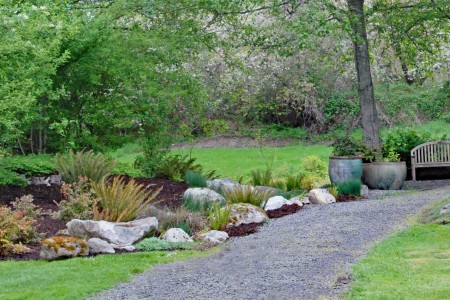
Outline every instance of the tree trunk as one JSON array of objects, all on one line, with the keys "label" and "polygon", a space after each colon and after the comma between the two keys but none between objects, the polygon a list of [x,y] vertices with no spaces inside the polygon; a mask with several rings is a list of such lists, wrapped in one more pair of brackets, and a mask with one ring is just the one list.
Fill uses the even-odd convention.
[{"label": "tree trunk", "polygon": [[367,35],[366,28],[364,10],[364,0],[347,0],[348,7],[350,12],[349,16],[352,27],[353,35],[353,41],[356,67],[358,82],[358,91],[360,102],[363,131],[363,142],[366,147],[371,150],[375,150],[380,156],[381,152],[381,144],[379,134],[378,122],[374,96],[373,85],[371,74]]}]

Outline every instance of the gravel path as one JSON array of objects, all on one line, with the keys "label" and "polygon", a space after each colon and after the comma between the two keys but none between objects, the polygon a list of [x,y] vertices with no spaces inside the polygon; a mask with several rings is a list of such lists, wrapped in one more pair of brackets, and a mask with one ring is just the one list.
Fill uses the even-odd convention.
[{"label": "gravel path", "polygon": [[338,298],[346,290],[347,285],[335,283],[339,277],[349,272],[351,264],[363,256],[373,244],[394,231],[406,226],[409,218],[419,213],[424,206],[450,195],[450,186],[432,190],[392,195],[380,200],[369,200],[328,205],[311,205],[295,214],[278,219],[271,220],[261,228],[258,233],[246,237],[234,238],[224,246],[223,250],[212,256],[158,266],[111,290],[98,294],[97,299],[286,299],[317,299],[322,296],[328,299]]}]

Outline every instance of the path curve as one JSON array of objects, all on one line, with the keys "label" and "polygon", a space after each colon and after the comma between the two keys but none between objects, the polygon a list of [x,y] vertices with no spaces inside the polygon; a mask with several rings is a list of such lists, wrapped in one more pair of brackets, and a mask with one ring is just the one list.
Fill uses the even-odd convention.
[{"label": "path curve", "polygon": [[158,266],[137,276],[131,281],[99,294],[94,298],[103,299],[268,299],[317,299],[322,296],[328,299],[338,298],[346,289],[345,285],[336,284],[337,278],[350,270],[350,266],[358,259],[364,256],[373,244],[394,231],[406,226],[408,218],[419,213],[422,208],[433,202],[450,196],[450,187],[435,190],[403,194],[379,200],[369,200],[328,205],[311,205],[295,214],[278,219],[271,220],[260,229],[258,233],[244,237],[234,238],[224,246],[223,250],[212,256]]}]

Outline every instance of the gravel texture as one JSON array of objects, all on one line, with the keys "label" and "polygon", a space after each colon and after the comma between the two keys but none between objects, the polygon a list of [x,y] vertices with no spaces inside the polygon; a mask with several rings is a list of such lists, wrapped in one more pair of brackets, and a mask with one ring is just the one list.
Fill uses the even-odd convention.
[{"label": "gravel texture", "polygon": [[[435,201],[450,196],[450,185],[437,189],[393,194],[380,198],[384,192],[376,192],[377,200],[367,200],[327,205],[310,205],[297,213],[278,219],[272,219],[253,235],[231,239],[220,252],[211,256],[159,266],[137,276],[131,281],[97,295],[95,299],[286,299],[317,299],[321,297],[328,299],[337,299],[348,289],[348,284],[343,284],[354,262],[364,256],[372,245],[394,231],[405,227],[412,216],[416,215],[426,206]],[[427,183],[421,183],[426,187]]]}]

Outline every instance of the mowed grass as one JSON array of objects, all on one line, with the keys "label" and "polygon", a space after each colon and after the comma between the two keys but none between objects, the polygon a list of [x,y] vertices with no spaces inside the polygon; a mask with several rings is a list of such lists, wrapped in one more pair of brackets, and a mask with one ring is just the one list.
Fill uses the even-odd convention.
[{"label": "mowed grass", "polygon": [[214,250],[206,252],[190,251],[134,253],[118,255],[103,255],[87,258],[76,258],[51,262],[43,261],[10,261],[0,262],[0,299],[81,299],[112,287],[121,282],[130,280],[134,274],[141,273],[156,264],[161,264],[211,254]]},{"label": "mowed grass", "polygon": [[252,170],[260,169],[264,170],[268,166],[272,167],[276,176],[283,176],[287,174],[294,174],[302,169],[301,166],[302,161],[305,157],[313,155],[317,156],[328,163],[328,158],[332,151],[331,147],[324,145],[315,145],[300,144],[282,147],[266,148],[230,148],[186,149],[174,150],[173,153],[185,155],[190,155],[207,170],[216,170],[221,177],[230,177],[236,179],[242,178],[249,179]]},{"label": "mowed grass", "polygon": [[386,239],[372,249],[366,258],[355,264],[353,268],[353,280],[351,289],[346,299],[450,299],[450,226],[431,224],[429,225],[416,225],[408,229]]}]

